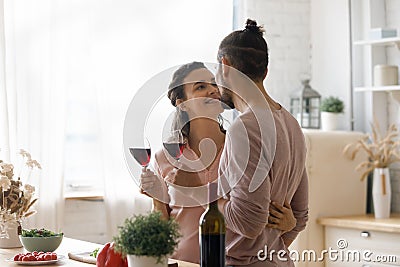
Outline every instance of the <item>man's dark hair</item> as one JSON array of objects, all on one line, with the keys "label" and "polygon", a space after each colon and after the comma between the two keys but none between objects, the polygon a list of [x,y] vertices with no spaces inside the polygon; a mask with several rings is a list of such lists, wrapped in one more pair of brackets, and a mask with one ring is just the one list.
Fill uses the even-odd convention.
[{"label": "man's dark hair", "polygon": [[220,44],[218,54],[218,60],[220,64],[223,56],[225,57],[234,68],[245,74],[254,81],[263,81],[269,61],[268,46],[263,36],[264,31],[262,27],[257,25],[256,21],[248,19],[244,30],[235,31],[224,38]]}]

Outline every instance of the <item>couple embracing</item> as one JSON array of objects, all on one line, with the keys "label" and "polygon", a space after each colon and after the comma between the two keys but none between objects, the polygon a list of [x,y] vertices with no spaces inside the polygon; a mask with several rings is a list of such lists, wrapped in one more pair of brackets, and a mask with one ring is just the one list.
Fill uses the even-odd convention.
[{"label": "couple embracing", "polygon": [[[194,62],[181,66],[174,74],[168,90],[168,96],[172,104],[176,109],[173,127],[181,131],[185,141],[185,145],[178,169],[162,150],[155,155],[155,173],[148,170],[141,174],[141,186],[142,192],[153,198],[153,208],[162,213],[165,218],[174,218],[180,225],[182,236],[173,258],[190,262],[199,263],[199,219],[205,208],[204,186],[209,183],[218,182],[219,191],[218,208],[224,215],[226,226],[226,265],[231,266],[295,266],[289,257],[288,247],[305,227],[308,217],[308,177],[305,169],[306,149],[303,133],[295,118],[284,108],[270,97],[265,88],[263,82],[268,73],[268,47],[263,35],[263,30],[255,21],[247,20],[245,29],[232,32],[220,42],[217,58],[219,62],[215,76],[203,63]],[[226,131],[222,125],[221,114],[225,108],[236,109],[240,114]],[[260,257],[260,252],[265,249],[284,252],[281,256]]]}]

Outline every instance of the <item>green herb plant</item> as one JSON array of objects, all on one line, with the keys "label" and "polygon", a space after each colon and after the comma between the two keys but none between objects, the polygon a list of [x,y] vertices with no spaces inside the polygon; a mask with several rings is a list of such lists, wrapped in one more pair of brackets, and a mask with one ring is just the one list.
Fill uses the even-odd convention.
[{"label": "green herb plant", "polygon": [[89,255],[90,256],[96,258],[97,258],[97,256],[99,252],[100,248],[97,248],[93,250]]},{"label": "green herb plant", "polygon": [[338,113],[342,113],[344,109],[344,105],[343,101],[336,97],[330,96],[330,97],[323,99],[321,103],[321,111],[325,112]]},{"label": "green herb plant", "polygon": [[161,212],[153,212],[146,215],[137,215],[126,219],[122,226],[119,226],[119,234],[113,238],[115,245],[114,249],[124,255],[148,256],[157,258],[157,263],[161,262],[165,256],[173,253],[178,243],[178,239],[180,236],[178,223],[172,218],[168,220],[162,218]]}]

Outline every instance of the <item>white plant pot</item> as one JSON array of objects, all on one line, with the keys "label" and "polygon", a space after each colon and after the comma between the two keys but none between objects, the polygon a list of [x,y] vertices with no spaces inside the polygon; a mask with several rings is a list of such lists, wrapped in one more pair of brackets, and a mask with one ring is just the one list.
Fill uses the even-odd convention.
[{"label": "white plant pot", "polygon": [[145,256],[127,255],[128,266],[131,267],[167,267],[168,265],[168,258],[166,257],[159,263],[157,263],[157,258],[153,257]]},{"label": "white plant pot", "polygon": [[390,177],[388,168],[374,168],[373,182],[372,193],[374,208],[375,218],[390,218],[391,194],[391,188]]},{"label": "white plant pot", "polygon": [[325,131],[330,131],[337,130],[338,128],[339,123],[340,113],[325,112],[321,112],[321,129]]}]

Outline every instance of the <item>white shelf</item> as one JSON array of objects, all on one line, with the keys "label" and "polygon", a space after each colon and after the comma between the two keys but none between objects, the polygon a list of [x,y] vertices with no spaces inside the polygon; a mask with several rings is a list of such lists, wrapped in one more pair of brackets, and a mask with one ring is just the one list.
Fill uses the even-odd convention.
[{"label": "white shelf", "polygon": [[399,49],[400,47],[400,37],[392,37],[390,38],[385,38],[374,40],[362,40],[356,41],[355,40],[354,45],[368,45],[385,46],[396,45]]},{"label": "white shelf", "polygon": [[377,86],[359,87],[355,87],[354,90],[356,92],[368,92],[372,91],[381,92],[400,91],[400,85],[393,85],[391,86]]},{"label": "white shelf", "polygon": [[391,86],[381,86],[377,87],[373,86],[367,87],[356,87],[354,88],[354,92],[385,92],[390,94],[393,99],[395,99],[400,105],[400,85],[395,85]]}]

